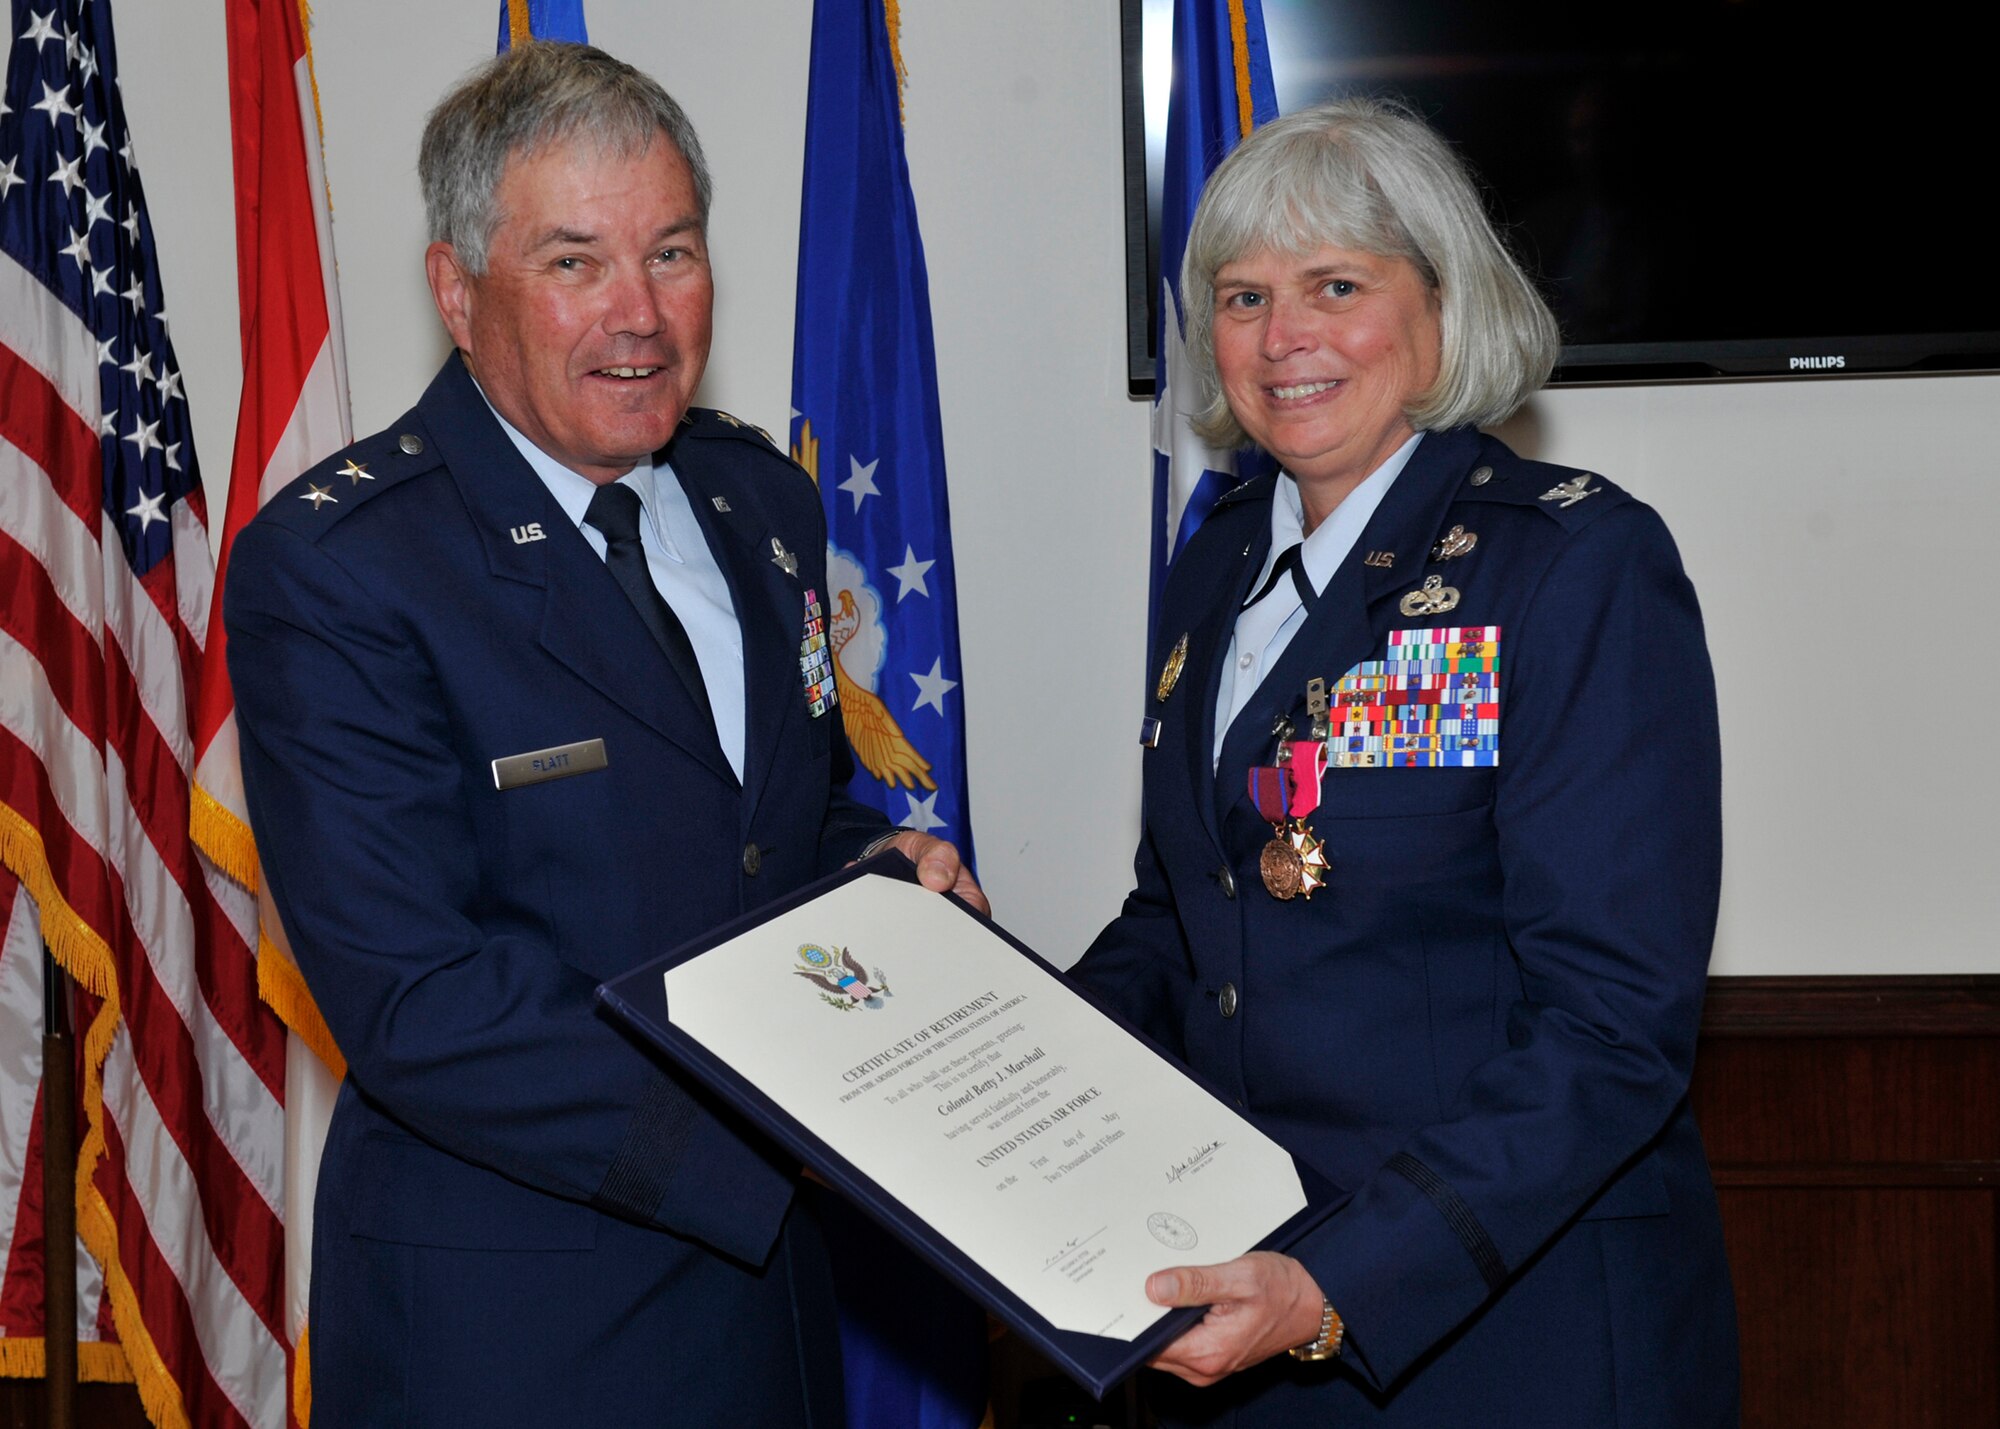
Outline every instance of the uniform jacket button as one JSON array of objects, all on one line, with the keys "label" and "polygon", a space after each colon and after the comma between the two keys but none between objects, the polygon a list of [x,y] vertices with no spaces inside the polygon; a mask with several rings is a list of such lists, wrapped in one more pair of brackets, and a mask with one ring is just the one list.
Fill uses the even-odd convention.
[{"label": "uniform jacket button", "polygon": [[1218,1010],[1223,1018],[1234,1018],[1239,1006],[1239,994],[1233,983],[1225,983],[1220,990],[1218,997]]},{"label": "uniform jacket button", "polygon": [[755,876],[759,873],[761,866],[761,852],[756,843],[752,842],[745,845],[742,857],[742,868],[744,873],[749,876]]},{"label": "uniform jacket button", "polygon": [[1216,876],[1223,894],[1227,899],[1234,899],[1236,895],[1236,884],[1232,870],[1225,864],[1219,870]]}]

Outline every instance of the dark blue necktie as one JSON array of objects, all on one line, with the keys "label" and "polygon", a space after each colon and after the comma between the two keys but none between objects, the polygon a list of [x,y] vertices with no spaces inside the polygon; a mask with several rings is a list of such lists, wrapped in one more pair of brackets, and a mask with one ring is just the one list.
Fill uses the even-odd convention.
[{"label": "dark blue necktie", "polygon": [[1303,605],[1310,608],[1317,596],[1302,568],[1302,541],[1286,548],[1279,556],[1265,582],[1256,593],[1244,601],[1240,609],[1246,610],[1262,601],[1288,573],[1291,578]]},{"label": "dark blue necktie", "polygon": [[592,497],[583,520],[604,535],[607,542],[606,565],[652,633],[698,705],[712,722],[713,714],[697,658],[686,630],[653,582],[640,537],[641,499],[635,490],[615,482],[599,486]]}]

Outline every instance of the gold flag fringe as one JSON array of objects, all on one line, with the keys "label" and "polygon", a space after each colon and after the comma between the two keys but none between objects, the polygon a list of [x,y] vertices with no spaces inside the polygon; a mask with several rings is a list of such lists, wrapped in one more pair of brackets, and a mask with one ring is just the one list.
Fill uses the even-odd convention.
[{"label": "gold flag fringe", "polygon": [[211,795],[197,782],[190,785],[190,836],[200,850],[219,870],[251,892],[257,891],[259,884],[259,866],[253,835],[248,825],[225,805]]},{"label": "gold flag fringe", "polygon": [[345,1061],[298,968],[271,940],[261,926],[257,964],[260,996],[277,1014],[283,1023],[321,1059],[338,1080],[344,1079],[347,1070]]}]

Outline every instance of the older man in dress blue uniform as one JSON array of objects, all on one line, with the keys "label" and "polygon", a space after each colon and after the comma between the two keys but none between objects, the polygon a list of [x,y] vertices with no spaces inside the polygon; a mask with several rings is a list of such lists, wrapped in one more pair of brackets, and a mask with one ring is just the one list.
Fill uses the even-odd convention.
[{"label": "older man in dress blue uniform", "polygon": [[304,973],[349,1063],[319,1179],[311,1311],[315,1408],[330,1425],[839,1423],[839,1378],[823,1248],[794,1200],[795,1165],[600,1018],[595,985],[887,843],[915,857],[926,885],[979,897],[950,845],[888,826],[842,793],[852,765],[835,704],[808,683],[826,595],[822,512],[812,483],[753,427],[690,406],[709,350],[713,284],[706,239],[709,178],[686,116],[654,81],[589,47],[533,44],[496,59],[444,99],[426,127],[420,166],[431,229],[427,277],[456,350],[413,410],[283,490],[237,542],[225,609],[251,811],[271,890]]}]

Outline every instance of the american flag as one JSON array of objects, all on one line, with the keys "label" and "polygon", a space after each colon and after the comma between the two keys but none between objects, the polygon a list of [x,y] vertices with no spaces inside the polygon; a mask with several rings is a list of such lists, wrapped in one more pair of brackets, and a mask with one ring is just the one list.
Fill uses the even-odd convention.
[{"label": "american flag", "polygon": [[281,1297],[284,1032],[256,994],[254,900],[200,857],[189,836],[191,721],[213,579],[209,540],[181,375],[170,344],[151,232],[118,88],[109,0],[16,0],[0,134],[0,821],[0,855],[39,907],[42,938],[77,980],[86,1126],[79,1183],[78,1230],[101,1267],[116,1331],[155,1424],[283,1426],[287,1414]]}]

